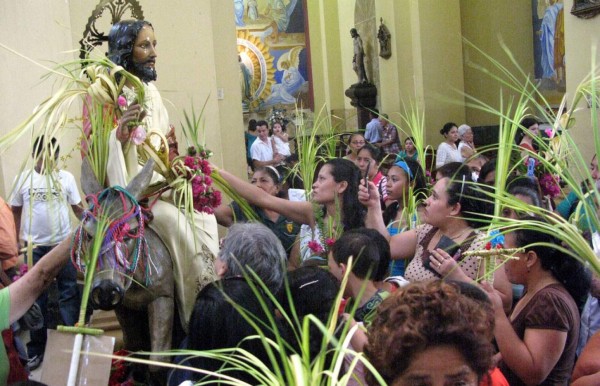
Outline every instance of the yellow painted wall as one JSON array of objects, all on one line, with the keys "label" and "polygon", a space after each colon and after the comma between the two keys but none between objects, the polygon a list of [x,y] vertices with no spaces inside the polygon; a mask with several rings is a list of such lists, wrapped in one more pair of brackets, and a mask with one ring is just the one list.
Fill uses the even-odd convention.
[{"label": "yellow painted wall", "polygon": [[[598,48],[600,33],[600,15],[590,19],[581,19],[574,16],[569,13],[573,5],[573,0],[565,0],[565,39],[566,81],[568,101],[572,101],[573,96],[577,87],[591,71],[591,65],[593,57],[592,49],[594,47]],[[581,108],[575,115],[576,121],[576,125],[572,130],[572,134],[579,148],[582,152],[586,160],[590,160],[594,153],[594,149],[591,119],[591,111],[587,106],[587,104],[582,102],[579,106]],[[594,57],[597,67],[600,63],[600,55],[597,49]]]},{"label": "yellow painted wall", "polygon": [[[213,161],[241,175],[245,174],[245,157],[238,157],[244,147],[241,99],[236,52],[235,28],[232,2],[209,0],[194,2],[174,0],[167,2],[150,1],[142,3],[145,18],[153,23],[158,41],[157,71],[159,76],[156,84],[166,102],[171,121],[179,131],[183,109],[190,110],[193,100],[197,112],[208,98],[205,112],[206,144],[215,154]],[[78,48],[85,24],[97,4],[96,0],[82,0],[73,2],[37,2],[9,0],[1,2],[0,43],[9,44],[20,52],[36,60],[60,62],[73,59],[77,54],[65,52]],[[0,133],[6,133],[29,115],[35,106],[52,93],[52,82],[39,83],[39,78],[44,72],[22,58],[0,49],[0,56],[3,66],[2,79],[3,90],[0,109],[3,119],[0,125]],[[25,155],[23,150],[28,148],[31,139],[25,137],[18,145],[2,154],[2,182],[4,189],[0,194],[5,195]],[[69,171],[79,176],[79,155],[75,152],[68,165]],[[64,150],[74,143],[79,131],[73,129],[67,138],[61,139]],[[224,100],[217,100],[217,88],[223,88]],[[180,151],[185,151],[185,142],[180,134]]]},{"label": "yellow painted wall", "polygon": [[[493,58],[516,73],[516,69],[511,63],[506,53],[501,46],[500,41],[504,42],[525,73],[533,73],[534,64],[533,57],[532,7],[530,0],[515,0],[511,1],[499,0],[460,0],[463,36],[476,46],[483,50]],[[469,61],[484,66],[488,69],[494,71],[492,67],[483,56],[471,48],[464,46],[464,64],[465,93],[474,96],[496,108],[500,107],[500,90],[499,83],[475,68],[469,65]],[[496,125],[499,121],[497,117],[474,108],[466,107],[466,121],[470,126]],[[506,101],[509,94],[505,91],[504,96]]]},{"label": "yellow painted wall", "polygon": [[[349,32],[353,25],[354,13],[354,0],[329,0],[325,2],[317,0],[307,0],[309,23],[309,36],[310,40],[315,114],[319,114],[323,109],[337,117],[331,122],[343,131],[348,126],[352,127],[352,123],[347,122],[346,111],[354,109],[350,106],[350,100],[344,95],[344,91],[352,84],[356,82],[356,76],[352,69],[351,63],[353,54],[352,41]],[[347,34],[343,32],[347,30]]]},{"label": "yellow painted wall", "polygon": [[[8,0],[0,2],[0,42],[26,56],[47,66],[52,66],[53,62],[63,62],[75,58],[72,54],[64,52],[72,49],[72,43],[68,2],[41,2]],[[41,77],[48,71],[0,47],[0,82],[2,91],[0,95],[0,134],[5,134],[24,120],[32,111],[36,104],[50,95],[53,84],[47,81],[41,83]],[[30,158],[29,153],[30,138],[24,138],[1,155],[0,196],[7,198],[17,171],[23,162]]]},{"label": "yellow painted wall", "polygon": [[420,33],[422,74],[425,111],[426,142],[436,146],[444,139],[438,132],[447,121],[462,122],[465,118],[465,114],[462,96],[456,90],[462,91],[464,88],[463,63],[461,41],[461,29],[460,8],[458,0],[449,0],[441,2],[434,0],[418,1],[419,29]]},{"label": "yellow painted wall", "polygon": [[382,17],[384,22],[391,34],[392,56],[388,59],[379,58],[380,78],[380,87],[378,91],[381,96],[381,111],[389,114],[390,118],[401,130],[408,131],[407,127],[400,117],[411,104],[417,104],[422,111],[425,107],[423,81],[421,27],[419,17],[419,3],[413,0],[400,0],[396,1],[380,1],[376,3],[377,8],[376,17],[379,22]]},{"label": "yellow painted wall", "polygon": [[[379,65],[380,88],[378,91],[381,103],[379,107],[381,113],[387,113],[392,121],[399,125],[400,121],[397,113],[401,111],[400,95],[403,88],[401,87],[399,78],[401,75],[398,70],[401,66],[400,61],[408,56],[401,54],[407,50],[402,48],[407,46],[406,42],[410,42],[410,38],[401,32],[403,28],[408,24],[395,22],[400,15],[395,15],[395,10],[402,8],[406,11],[406,7],[401,7],[399,2],[383,2],[377,3],[376,18],[379,27],[381,18],[392,36],[390,44],[393,53],[390,58],[384,59],[378,56]],[[401,3],[407,3],[405,0]],[[403,30],[409,30],[407,27]]]}]

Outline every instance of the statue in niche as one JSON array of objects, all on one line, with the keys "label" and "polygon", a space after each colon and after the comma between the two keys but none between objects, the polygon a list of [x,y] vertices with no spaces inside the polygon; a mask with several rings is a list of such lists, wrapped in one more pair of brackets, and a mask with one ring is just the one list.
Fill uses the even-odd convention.
[{"label": "statue in niche", "polygon": [[251,70],[248,67],[243,61],[240,55],[238,55],[238,60],[240,68],[240,81],[242,92],[242,100],[246,102],[251,101],[253,96],[254,91],[252,88],[253,75]]},{"label": "statue in niche", "polygon": [[364,84],[368,83],[364,62],[364,58],[365,54],[362,40],[356,29],[357,28],[351,28],[350,32],[353,39],[354,54],[353,59],[353,69],[356,73],[358,77],[358,84]]},{"label": "statue in niche", "polygon": [[391,58],[391,43],[390,45],[391,34],[389,30],[383,23],[383,18],[380,19],[381,24],[380,24],[377,36],[379,42],[380,48],[379,56],[385,59]]}]

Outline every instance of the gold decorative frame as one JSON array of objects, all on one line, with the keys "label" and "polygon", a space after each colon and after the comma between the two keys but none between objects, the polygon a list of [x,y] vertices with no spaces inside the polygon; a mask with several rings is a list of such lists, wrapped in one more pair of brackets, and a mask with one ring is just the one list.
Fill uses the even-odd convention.
[{"label": "gold decorative frame", "polygon": [[[141,6],[137,0],[101,0],[96,7],[89,18],[84,31],[82,39],[80,41],[80,59],[84,59],[93,51],[95,47],[100,46],[108,39],[108,31],[104,31],[102,27],[98,25],[98,21],[110,18],[109,22],[110,26],[124,19],[130,18],[138,20],[144,20],[143,12]],[[125,13],[129,13],[128,17],[124,17]]]},{"label": "gold decorative frame", "polygon": [[237,30],[237,45],[238,53],[244,62],[248,61],[249,66],[252,74],[252,95],[248,103],[248,109],[252,110],[259,106],[261,102],[271,93],[271,87],[275,82],[274,77],[275,69],[273,65],[274,58],[270,53],[268,48],[259,38],[245,30]]}]

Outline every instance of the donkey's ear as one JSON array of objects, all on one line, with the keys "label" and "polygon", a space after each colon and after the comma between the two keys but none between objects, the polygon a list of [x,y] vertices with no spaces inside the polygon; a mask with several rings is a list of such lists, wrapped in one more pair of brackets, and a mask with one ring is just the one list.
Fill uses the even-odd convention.
[{"label": "donkey's ear", "polygon": [[144,191],[150,183],[151,179],[153,175],[153,169],[156,162],[152,159],[148,159],[148,160],[142,169],[133,179],[126,188],[127,191],[138,200],[140,199]]},{"label": "donkey's ear", "polygon": [[88,156],[83,159],[81,170],[81,183],[82,189],[86,195],[95,194],[103,190],[103,186],[98,180],[93,170],[90,162]]}]

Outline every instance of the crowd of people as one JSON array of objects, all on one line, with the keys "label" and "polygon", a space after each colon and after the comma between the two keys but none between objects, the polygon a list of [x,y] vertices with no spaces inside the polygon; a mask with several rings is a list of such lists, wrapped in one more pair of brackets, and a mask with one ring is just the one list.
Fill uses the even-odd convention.
[{"label": "crowd of people", "polygon": [[[345,362],[357,381],[378,384],[382,379],[391,384],[450,384],[524,385],[595,384],[599,376],[600,362],[592,359],[598,328],[596,277],[578,261],[566,253],[562,241],[538,229],[518,228],[506,234],[503,247],[519,250],[485,281],[481,280],[486,268],[477,252],[485,250],[489,237],[486,233],[494,210],[492,200],[485,198],[495,184],[496,161],[478,152],[471,127],[448,122],[440,131],[445,140],[440,144],[434,162],[433,181],[428,181],[412,138],[407,137],[403,147],[396,131],[395,146],[391,152],[382,127],[389,124],[387,117],[381,116],[379,136],[372,134],[375,119],[370,120],[366,134],[354,133],[349,137],[346,160],[353,161],[360,174],[361,181],[354,179],[361,211],[361,220],[348,227],[321,252],[328,255],[328,269],[339,280],[348,275],[344,296],[350,302],[340,310],[351,324],[365,325],[365,329],[353,334],[350,348],[363,353],[377,370],[380,378],[360,365],[350,366],[352,355]],[[537,178],[515,173],[509,176],[505,192],[533,207],[550,207],[542,193]],[[515,149],[524,164],[538,146],[539,123],[534,117],[526,117],[515,141]],[[556,206],[556,214],[567,219],[578,213],[580,231],[594,231],[591,221],[587,221],[576,195],[572,193]],[[526,223],[546,220],[505,207],[501,215]],[[596,186],[599,178],[596,155],[590,165],[591,182],[586,187]],[[313,229],[314,240],[322,241],[323,223],[304,224]],[[313,201],[324,193],[318,178],[315,183]],[[345,201],[332,184],[332,193],[338,193],[338,212],[344,209]],[[379,163],[386,157],[394,162],[383,172]],[[354,266],[348,267],[349,256],[360,257]],[[436,361],[441,356],[448,360]]]},{"label": "crowd of people", "polygon": [[[349,137],[346,157],[329,159],[317,166],[315,181],[304,181],[311,194],[305,201],[290,201],[282,188],[292,152],[283,122],[271,122],[249,122],[247,161],[253,172],[250,182],[223,169],[217,171],[230,188],[247,201],[259,220],[249,223],[237,202],[216,208],[214,220],[230,229],[217,248],[215,236],[207,249],[214,249],[214,279],[203,286],[180,316],[188,334],[173,347],[207,354],[182,355],[173,361],[189,367],[171,371],[167,380],[170,385],[221,378],[260,384],[260,371],[282,371],[281,353],[302,355],[306,363],[333,363],[336,351],[343,351],[334,338],[350,329],[349,350],[343,352],[348,384],[449,385],[594,385],[600,377],[597,289],[596,277],[581,263],[570,256],[560,240],[538,228],[511,228],[500,247],[517,252],[491,273],[482,256],[490,237],[487,232],[495,207],[490,197],[497,164],[478,152],[471,127],[447,122],[440,131],[444,138],[436,153],[432,182],[417,158],[422,151],[411,136],[402,140],[388,117],[373,109],[368,126]],[[23,315],[36,300],[44,306],[43,291],[63,269],[69,257],[69,238],[63,228],[51,227],[51,241],[34,241],[44,246],[29,273],[0,291],[0,320],[4,329]],[[118,120],[111,136],[109,181],[123,185],[138,168],[135,148],[129,146],[131,121],[139,118],[144,108],[135,102]],[[126,30],[131,41],[124,49],[136,65],[131,70],[147,84],[156,79],[154,67],[156,43],[151,23],[140,21],[132,23],[116,23],[108,40]],[[17,246],[17,229],[22,240],[31,240],[31,224],[21,224],[20,208],[37,199],[53,205],[53,200],[24,196],[30,192],[31,177],[16,185],[21,188],[10,201],[18,227],[6,228]],[[532,206],[543,206],[536,179],[513,174],[505,191]],[[524,132],[516,141],[526,159],[535,149],[538,121],[530,117],[520,123]],[[65,181],[56,194],[45,194],[57,198],[67,213],[70,207],[81,216],[80,199]],[[152,221],[165,221],[166,234],[173,232],[178,209],[163,201]],[[166,245],[176,257],[179,272],[186,277],[186,258],[190,257],[176,241]],[[505,208],[501,215],[523,222],[545,222],[543,218]],[[575,197],[567,197],[556,214],[567,217],[579,211]],[[168,115],[146,114],[154,126],[168,130]],[[9,369],[5,350],[0,350],[0,382],[6,379]],[[590,188],[597,187],[599,178],[596,155],[591,162]],[[29,174],[39,176],[37,184],[49,183],[39,167]],[[44,354],[33,350],[36,340],[32,334],[31,360]],[[319,328],[316,323],[336,323],[333,329]],[[58,149],[51,140],[49,154],[57,157]],[[189,298],[190,288],[181,288],[182,298]],[[593,234],[593,223],[580,221]],[[207,227],[210,220],[203,218],[196,224]],[[34,157],[42,150],[39,142],[34,148]],[[389,167],[382,168],[383,159],[390,159]],[[365,357],[372,367],[356,360]],[[172,131],[167,135],[177,147]],[[165,107],[156,98],[154,107]],[[135,168],[127,161],[135,156]]]}]

